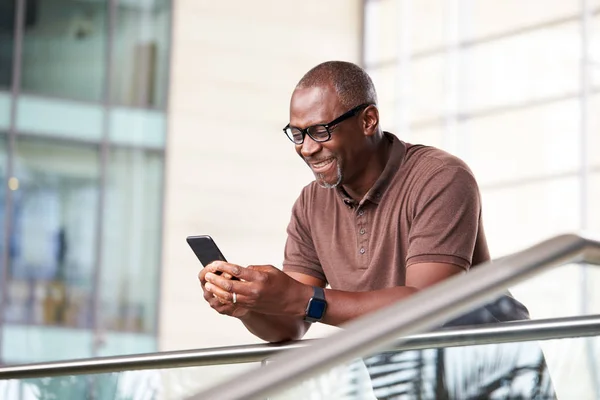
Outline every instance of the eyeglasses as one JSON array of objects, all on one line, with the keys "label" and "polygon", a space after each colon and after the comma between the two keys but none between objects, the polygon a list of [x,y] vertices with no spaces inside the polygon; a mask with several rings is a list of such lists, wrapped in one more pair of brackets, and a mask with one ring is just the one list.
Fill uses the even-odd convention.
[{"label": "eyeglasses", "polygon": [[364,109],[374,104],[366,103],[357,106],[330,122],[326,124],[318,124],[302,129],[288,125],[283,130],[287,137],[294,143],[298,145],[303,143],[307,133],[315,142],[325,142],[331,139],[331,131],[334,126],[354,116]]}]

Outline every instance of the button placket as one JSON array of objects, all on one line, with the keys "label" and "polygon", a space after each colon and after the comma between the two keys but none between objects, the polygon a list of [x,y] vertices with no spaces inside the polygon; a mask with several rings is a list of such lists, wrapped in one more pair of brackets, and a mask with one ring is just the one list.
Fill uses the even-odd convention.
[{"label": "button placket", "polygon": [[367,230],[366,229],[368,216],[366,211],[362,207],[356,211],[357,233],[358,231],[357,239],[358,263],[361,269],[367,268],[369,259],[367,251],[368,249],[368,235],[366,235]]}]

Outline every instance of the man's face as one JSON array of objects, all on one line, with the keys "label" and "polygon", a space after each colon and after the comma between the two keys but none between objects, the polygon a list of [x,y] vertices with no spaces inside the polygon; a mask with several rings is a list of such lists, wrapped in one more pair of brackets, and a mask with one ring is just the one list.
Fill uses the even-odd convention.
[{"label": "man's face", "polygon": [[[326,188],[333,188],[345,183],[352,174],[348,167],[359,149],[360,143],[364,139],[358,117],[353,117],[331,128],[331,140],[324,142],[316,142],[307,134],[302,144],[296,146],[296,151],[305,161],[314,173],[317,183]],[[333,87],[329,86],[296,89],[292,96],[290,108],[290,125],[303,129],[316,124],[326,124],[348,111],[339,102],[338,96]]]}]

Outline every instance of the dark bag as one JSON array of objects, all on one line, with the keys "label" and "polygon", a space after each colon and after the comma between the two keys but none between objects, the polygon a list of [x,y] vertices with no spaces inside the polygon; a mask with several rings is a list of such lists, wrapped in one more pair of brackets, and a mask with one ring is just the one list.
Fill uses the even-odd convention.
[{"label": "dark bag", "polygon": [[450,327],[486,324],[498,322],[509,322],[513,321],[526,320],[530,319],[529,313],[526,307],[518,301],[508,291],[495,300],[453,319],[444,323],[443,327]]}]

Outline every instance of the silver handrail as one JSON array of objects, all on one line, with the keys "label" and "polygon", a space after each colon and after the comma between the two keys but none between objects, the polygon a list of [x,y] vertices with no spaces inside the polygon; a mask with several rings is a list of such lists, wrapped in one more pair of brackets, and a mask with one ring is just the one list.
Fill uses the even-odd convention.
[{"label": "silver handrail", "polygon": [[303,349],[292,350],[273,357],[272,362],[259,369],[249,371],[203,391],[188,399],[192,400],[214,399],[229,400],[263,398],[290,387],[331,368],[383,348],[403,336],[407,336],[439,324],[485,303],[498,295],[510,286],[557,265],[573,262],[584,262],[600,266],[600,243],[572,234],[555,237],[525,250],[492,262],[482,264],[467,274],[451,278],[386,308],[357,319],[345,325],[345,330],[322,339],[311,346],[310,351]]},{"label": "silver handrail", "polygon": [[[11,379],[24,379],[73,375],[107,373],[134,370],[160,369],[244,363],[260,362],[283,351],[309,346],[315,339],[277,345],[263,344],[223,347],[194,350],[164,352],[124,356],[107,357],[0,367],[0,380]],[[446,329],[415,335],[400,339],[397,344],[388,349],[399,351],[500,343],[531,341],[595,336],[600,334],[600,315],[585,316],[498,323],[473,327],[463,327],[455,329]]]}]

